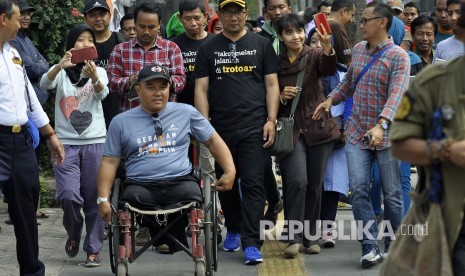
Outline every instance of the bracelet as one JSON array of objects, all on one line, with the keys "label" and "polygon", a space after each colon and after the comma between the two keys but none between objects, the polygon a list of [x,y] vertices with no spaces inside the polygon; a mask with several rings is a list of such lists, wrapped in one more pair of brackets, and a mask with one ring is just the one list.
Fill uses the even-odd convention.
[{"label": "bracelet", "polygon": [[47,140],[53,136],[57,134],[56,133],[53,129],[53,131],[47,134],[43,135],[45,138]]},{"label": "bracelet", "polygon": [[267,123],[269,121],[275,123],[276,123],[276,118],[268,117],[267,118]]},{"label": "bracelet", "polygon": [[98,79],[95,83],[91,83],[95,86],[96,86],[100,83],[100,79]]}]

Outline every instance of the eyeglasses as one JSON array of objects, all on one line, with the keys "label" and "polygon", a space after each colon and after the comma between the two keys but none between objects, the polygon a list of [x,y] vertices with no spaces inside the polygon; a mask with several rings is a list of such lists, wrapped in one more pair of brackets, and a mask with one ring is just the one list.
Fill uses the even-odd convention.
[{"label": "eyeglasses", "polygon": [[234,15],[237,18],[243,18],[245,16],[246,12],[244,11],[234,11],[224,10],[220,12],[224,17],[228,18],[232,18]]},{"label": "eyeglasses", "polygon": [[231,42],[229,45],[229,51],[231,52],[230,54],[231,58],[235,60],[237,57],[236,47],[236,43],[235,42]]},{"label": "eyeglasses", "polygon": [[122,31],[127,32],[134,31],[137,29],[134,27],[124,27],[126,28],[122,28],[121,27]]},{"label": "eyeglasses", "polygon": [[380,17],[381,16],[377,17],[369,18],[367,19],[363,18],[360,20],[360,24],[366,25],[367,23],[368,22],[372,20],[377,19],[383,18],[385,17]]},{"label": "eyeglasses", "polygon": [[163,133],[163,131],[159,115],[158,113],[154,113],[151,115],[153,120],[155,124],[155,132],[157,136],[161,136]]}]

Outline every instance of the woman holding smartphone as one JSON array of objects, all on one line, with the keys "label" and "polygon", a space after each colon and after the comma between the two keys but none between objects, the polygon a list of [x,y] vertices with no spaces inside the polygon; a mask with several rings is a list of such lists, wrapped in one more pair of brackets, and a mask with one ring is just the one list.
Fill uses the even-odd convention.
[{"label": "woman holding smartphone", "polygon": [[[329,113],[318,121],[312,120],[312,115],[318,104],[325,100],[322,83],[322,76],[332,75],[336,72],[337,60],[330,41],[330,37],[324,28],[318,34],[323,49],[312,49],[305,44],[305,23],[302,18],[294,14],[286,14],[278,21],[278,33],[280,38],[286,46],[282,48],[279,58],[280,71],[278,75],[281,94],[280,116],[289,116],[291,112],[292,101],[300,89],[300,95],[294,117],[293,141],[294,145],[293,152],[279,160],[283,178],[283,190],[285,206],[285,219],[292,223],[301,222],[304,230],[296,233],[289,232],[288,246],[284,251],[285,257],[292,258],[297,255],[302,243],[307,254],[316,254],[320,252],[318,241],[320,236],[317,232],[317,219],[319,221],[323,177],[327,160],[333,148],[333,142],[339,135],[339,131]],[[301,70],[305,70],[301,87],[296,87],[297,77]],[[306,57],[305,66],[301,67],[301,60]]]},{"label": "woman holding smartphone", "polygon": [[[55,124],[56,134],[64,145],[66,155],[63,165],[54,167],[56,182],[56,198],[64,212],[63,223],[68,235],[65,250],[68,256],[72,258],[78,254],[81,235],[84,219],[86,226],[86,235],[82,249],[87,253],[86,267],[93,267],[101,265],[100,249],[102,248],[104,225],[98,214],[97,193],[97,174],[102,155],[103,146],[105,142],[106,130],[101,102],[109,93],[107,85],[108,81],[106,71],[90,60],[77,64],[71,63],[72,51],[94,46],[95,36],[89,25],[82,24],[71,28],[67,37],[66,52],[60,62],[52,67],[42,78],[40,84],[44,89],[56,89],[55,110]],[[82,207],[85,219],[81,214]]]}]

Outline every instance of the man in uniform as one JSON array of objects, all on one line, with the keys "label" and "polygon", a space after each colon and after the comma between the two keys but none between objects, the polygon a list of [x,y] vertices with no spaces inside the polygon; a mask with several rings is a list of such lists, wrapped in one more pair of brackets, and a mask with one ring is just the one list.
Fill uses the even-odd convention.
[{"label": "man in uniform", "polygon": [[17,243],[17,257],[20,268],[20,275],[44,275],[45,267],[39,259],[38,231],[36,217],[40,186],[38,168],[31,137],[28,131],[29,127],[28,123],[28,117],[46,139],[47,145],[52,153],[52,161],[57,165],[62,164],[64,157],[64,150],[53,129],[50,125],[48,117],[43,110],[25,71],[20,54],[7,42],[15,38],[20,26],[20,10],[17,4],[12,0],[0,0],[0,142],[0,186],[8,203],[8,211],[13,224]]},{"label": "man in uniform", "polygon": [[[395,157],[424,167],[427,176],[431,175],[431,165],[439,161],[442,168],[443,188],[441,205],[451,258],[453,267],[454,275],[461,275],[465,270],[465,238],[464,215],[465,187],[462,182],[465,177],[465,133],[464,129],[465,115],[465,84],[463,80],[465,76],[465,57],[460,57],[450,62],[427,67],[416,77],[403,99],[395,119],[391,132],[392,149]],[[442,141],[428,141],[427,135],[431,128],[432,115],[437,110],[442,110],[443,131],[446,135],[446,139],[450,141],[441,145]],[[465,28],[465,1],[461,1],[462,16],[458,24],[461,28]]]}]

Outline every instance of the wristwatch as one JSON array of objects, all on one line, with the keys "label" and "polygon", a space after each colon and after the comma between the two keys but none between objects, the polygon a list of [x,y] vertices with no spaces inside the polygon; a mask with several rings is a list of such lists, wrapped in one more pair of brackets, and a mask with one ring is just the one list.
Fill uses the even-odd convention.
[{"label": "wristwatch", "polygon": [[383,130],[387,130],[389,127],[389,123],[388,125],[387,121],[383,120],[383,121],[377,123],[380,125]]},{"label": "wristwatch", "polygon": [[97,200],[97,204],[99,205],[104,202],[107,202],[108,200],[108,198],[104,197],[98,197]]}]

